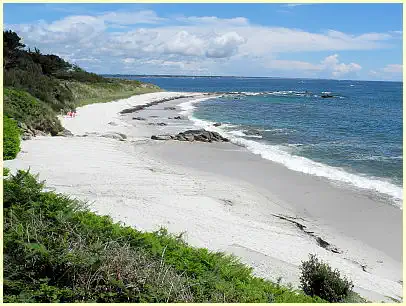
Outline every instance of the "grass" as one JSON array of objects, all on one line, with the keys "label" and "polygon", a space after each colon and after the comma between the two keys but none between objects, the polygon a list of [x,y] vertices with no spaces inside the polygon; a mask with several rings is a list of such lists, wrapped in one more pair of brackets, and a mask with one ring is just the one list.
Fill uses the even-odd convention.
[{"label": "grass", "polygon": [[70,89],[74,96],[76,106],[82,106],[94,103],[103,103],[126,98],[135,95],[146,93],[161,91],[159,87],[149,84],[144,84],[138,81],[111,79],[106,79],[106,82],[92,83],[87,83],[71,81],[65,81],[64,83],[66,87]]},{"label": "grass", "polygon": [[242,264],[233,256],[211,252],[206,249],[191,247],[180,238],[169,234],[163,229],[157,232],[147,233],[113,222],[108,216],[99,216],[89,211],[84,204],[64,195],[43,191],[44,184],[27,172],[20,171],[15,175],[11,175],[3,180],[4,188],[4,302],[11,302],[265,302],[323,302],[320,298],[307,296],[302,293],[253,276],[252,269]]},{"label": "grass", "polygon": [[14,159],[17,155],[20,150],[20,131],[15,120],[11,119],[6,116],[3,116],[3,160],[7,160]]}]

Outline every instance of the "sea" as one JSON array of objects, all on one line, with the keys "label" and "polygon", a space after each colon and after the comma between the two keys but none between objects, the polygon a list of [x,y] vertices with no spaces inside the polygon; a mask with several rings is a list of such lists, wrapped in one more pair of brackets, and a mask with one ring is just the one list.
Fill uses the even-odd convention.
[{"label": "sea", "polygon": [[237,144],[244,146],[252,152],[272,161],[282,164],[293,170],[327,178],[333,181],[352,185],[357,188],[368,189],[390,197],[394,205],[402,208],[403,192],[402,98],[403,82],[388,82],[341,80],[263,78],[222,77],[119,76],[128,79],[135,79],[155,84],[168,91],[205,92],[219,93],[215,98],[202,100],[197,103],[192,102],[181,105],[184,111],[197,126],[213,129],[213,123],[222,123],[216,129]]}]

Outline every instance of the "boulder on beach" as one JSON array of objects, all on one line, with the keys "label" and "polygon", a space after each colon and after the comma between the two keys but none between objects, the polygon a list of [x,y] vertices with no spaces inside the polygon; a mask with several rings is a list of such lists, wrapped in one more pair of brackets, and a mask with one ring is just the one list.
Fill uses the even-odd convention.
[{"label": "boulder on beach", "polygon": [[128,138],[127,137],[125,134],[113,132],[109,132],[111,133],[106,133],[101,135],[101,137],[115,139],[115,140],[124,141]]},{"label": "boulder on beach", "polygon": [[73,133],[66,129],[62,130],[64,131],[59,132],[56,136],[70,137],[74,136]]},{"label": "boulder on beach", "polygon": [[180,141],[187,141],[191,142],[195,141],[206,142],[228,142],[230,141],[226,138],[225,138],[218,133],[217,132],[207,131],[203,129],[199,129],[201,130],[188,130],[184,132],[179,133],[176,135],[154,135],[150,138],[156,140],[167,140],[172,139]]},{"label": "boulder on beach", "polygon": [[148,123],[148,125],[165,126],[167,125],[167,124],[163,122],[158,122],[160,123]]},{"label": "boulder on beach", "polygon": [[151,139],[156,140],[169,140],[173,139],[173,136],[169,135],[153,135],[152,134]]}]

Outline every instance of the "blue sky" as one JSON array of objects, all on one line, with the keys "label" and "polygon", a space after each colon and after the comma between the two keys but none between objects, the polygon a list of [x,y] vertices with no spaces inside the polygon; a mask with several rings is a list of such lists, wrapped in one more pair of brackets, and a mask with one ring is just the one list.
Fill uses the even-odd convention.
[{"label": "blue sky", "polygon": [[320,78],[378,80],[402,80],[402,4],[396,4],[174,4],[22,4],[4,4],[4,22],[6,28],[16,31],[30,47],[38,47],[42,52],[55,53],[88,70],[98,73],[215,75],[223,75]]}]

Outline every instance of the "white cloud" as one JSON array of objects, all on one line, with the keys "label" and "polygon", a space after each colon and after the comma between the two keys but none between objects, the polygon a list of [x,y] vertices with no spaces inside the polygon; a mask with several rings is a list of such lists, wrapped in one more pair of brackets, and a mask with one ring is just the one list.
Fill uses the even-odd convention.
[{"label": "white cloud", "polygon": [[382,69],[383,72],[388,73],[396,73],[401,74],[403,71],[403,65],[399,64],[390,64],[386,66]]},{"label": "white cloud", "polygon": [[239,45],[243,44],[247,41],[235,32],[229,32],[222,35],[215,37],[215,39],[210,42],[210,46],[206,52],[206,57],[218,58],[222,58],[229,57],[237,52]]},{"label": "white cloud", "polygon": [[110,12],[99,16],[100,19],[108,23],[123,25],[146,24],[156,24],[167,20],[158,16],[154,11],[148,10],[142,10],[144,11],[126,12]]},{"label": "white cloud", "polygon": [[347,64],[339,62],[338,58],[338,54],[334,54],[326,57],[317,64],[315,64],[308,62],[292,60],[279,60],[275,59],[271,60],[265,64],[265,67],[276,70],[293,71],[300,71],[305,73],[308,75],[313,74],[317,72],[326,77],[330,77],[339,78],[346,76],[346,75],[355,73],[361,70],[362,68],[359,64],[355,63],[351,63]]},{"label": "white cloud", "polygon": [[369,71],[369,76],[375,79],[386,80],[398,80],[398,81],[402,80],[403,72],[403,65],[401,64],[389,64],[384,67],[379,69]]},{"label": "white cloud", "polygon": [[[159,68],[172,69],[195,69],[199,71],[214,70],[228,66],[223,62],[238,63],[241,73],[245,71],[242,65],[246,66],[256,63],[259,69],[274,69],[280,71],[297,70],[308,73],[328,74],[334,77],[342,77],[361,70],[361,65],[354,63],[340,63],[335,52],[357,50],[371,50],[390,47],[392,42],[401,38],[398,33],[365,33],[354,35],[335,30],[318,33],[283,27],[270,27],[252,24],[245,17],[223,18],[212,16],[184,16],[169,18],[160,17],[153,10],[130,12],[107,12],[93,16],[85,15],[71,16],[49,23],[42,21],[30,24],[6,25],[6,27],[17,31],[24,39],[26,44],[32,47],[37,46],[41,51],[57,53],[68,59],[97,59],[102,62],[115,62],[116,73],[120,73],[120,67],[134,67],[134,65],[155,65]],[[280,55],[297,57],[303,52],[320,52],[330,52],[334,54],[317,63],[311,63],[298,60],[277,60]],[[148,24],[147,28],[139,27],[140,24]],[[229,64],[228,69],[234,68],[235,64]],[[400,69],[395,67],[385,67],[389,69]],[[142,60],[148,58],[148,62]]]}]

